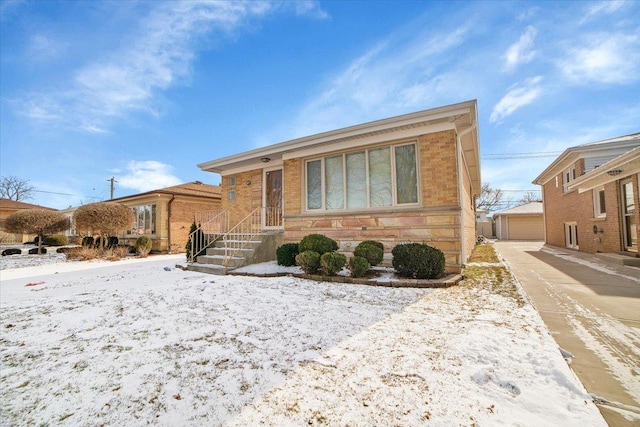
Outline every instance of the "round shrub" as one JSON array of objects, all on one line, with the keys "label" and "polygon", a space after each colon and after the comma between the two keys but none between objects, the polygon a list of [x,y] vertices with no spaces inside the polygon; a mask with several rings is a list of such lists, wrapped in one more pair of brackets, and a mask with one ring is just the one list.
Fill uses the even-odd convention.
[{"label": "round shrub", "polygon": [[338,245],[336,241],[325,236],[320,234],[311,234],[306,236],[302,239],[298,245],[298,249],[300,253],[310,250],[316,252],[320,255],[325,253],[334,251],[338,249]]},{"label": "round shrub", "polygon": [[371,241],[365,241],[357,245],[354,251],[354,255],[365,258],[371,266],[375,266],[381,263],[384,256],[384,252],[382,248]]},{"label": "round shrub", "polygon": [[[38,254],[38,248],[31,248],[33,249],[29,249],[28,254],[34,255],[32,254]],[[41,249],[41,254],[45,254],[47,253],[47,249],[43,247]]]},{"label": "round shrub", "polygon": [[302,269],[305,273],[309,274],[313,274],[317,273],[320,267],[320,255],[316,252],[308,250],[298,254],[296,257],[296,262]]},{"label": "round shrub", "polygon": [[355,256],[349,259],[349,268],[351,272],[352,277],[363,277],[370,268],[370,264],[366,258],[359,256]]},{"label": "round shrub", "polygon": [[346,264],[347,259],[345,255],[335,252],[328,252],[323,254],[320,258],[320,262],[322,270],[325,275],[332,276],[337,275]]},{"label": "round shrub", "polygon": [[384,247],[383,243],[378,241],[372,240],[367,240],[360,242],[358,246],[367,244],[371,244],[377,247],[379,247],[384,253]]},{"label": "round shrub", "polygon": [[414,243],[408,243],[395,246],[392,251],[392,264],[399,276],[418,279],[433,279],[441,276],[444,271],[445,259],[443,252],[426,244]]},{"label": "round shrub", "polygon": [[298,248],[298,243],[285,243],[276,249],[277,264],[283,266],[296,266],[296,257],[299,253]]},{"label": "round shrub", "polygon": [[136,252],[139,256],[144,257],[148,255],[151,250],[152,246],[152,241],[150,237],[146,236],[141,236],[137,238],[135,245]]},{"label": "round shrub", "polygon": [[59,234],[49,236],[45,236],[43,240],[43,244],[49,246],[63,246],[68,244],[68,240],[67,236]]},{"label": "round shrub", "polygon": [[3,250],[1,254],[3,256],[7,256],[20,254],[22,253],[21,249],[15,248],[8,248],[4,250]]}]

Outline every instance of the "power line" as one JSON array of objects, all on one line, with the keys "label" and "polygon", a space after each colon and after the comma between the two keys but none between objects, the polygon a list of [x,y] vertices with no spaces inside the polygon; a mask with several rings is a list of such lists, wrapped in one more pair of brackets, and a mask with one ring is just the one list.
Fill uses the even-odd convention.
[{"label": "power line", "polygon": [[516,159],[537,158],[550,157],[554,157],[562,153],[558,151],[544,151],[542,152],[533,152],[511,153],[490,153],[482,155],[481,158],[485,160],[495,160]]}]

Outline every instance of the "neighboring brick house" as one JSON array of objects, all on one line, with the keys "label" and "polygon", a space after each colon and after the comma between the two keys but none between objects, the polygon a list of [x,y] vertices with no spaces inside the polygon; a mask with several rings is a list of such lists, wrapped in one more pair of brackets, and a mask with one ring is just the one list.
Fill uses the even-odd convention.
[{"label": "neighboring brick house", "polygon": [[640,133],[634,134],[568,148],[546,169],[532,182],[542,186],[546,243],[590,253],[622,253],[637,256],[638,247],[640,215],[638,189],[640,183]]},{"label": "neighboring brick house", "polygon": [[[120,236],[120,244],[135,244],[136,239],[142,235],[151,237],[153,243],[152,251],[157,252],[180,253],[185,251],[191,226],[200,212],[209,212],[220,208],[221,191],[219,186],[211,185],[198,181],[109,200],[129,206],[134,212],[136,218],[130,229]],[[76,208],[63,210],[63,212],[71,217]]]},{"label": "neighboring brick house", "polygon": [[27,235],[8,233],[4,232],[4,220],[10,215],[19,211],[30,209],[39,209],[56,210],[51,208],[45,207],[38,205],[2,198],[0,201],[0,243],[7,244],[23,243],[32,240],[36,235]]},{"label": "neighboring brick house", "polygon": [[292,140],[200,164],[202,170],[222,175],[222,209],[228,211],[231,225],[239,222],[253,211],[263,213],[262,228],[282,230],[284,242],[298,242],[306,235],[313,233],[323,234],[337,241],[341,252],[351,252],[360,241],[371,239],[384,243],[387,260],[392,248],[398,243],[411,241],[428,243],[444,251],[447,271],[460,271],[476,244],[474,200],[479,195],[481,186],[477,118],[477,102],[473,100],[349,127]]}]

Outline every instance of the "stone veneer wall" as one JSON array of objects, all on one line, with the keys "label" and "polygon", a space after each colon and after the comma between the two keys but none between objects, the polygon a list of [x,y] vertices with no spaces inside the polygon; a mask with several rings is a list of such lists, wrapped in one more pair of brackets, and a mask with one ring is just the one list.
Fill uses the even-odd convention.
[{"label": "stone veneer wall", "polygon": [[[340,250],[348,255],[361,240],[379,240],[385,245],[386,258],[390,259],[389,251],[397,244],[403,242],[425,242],[444,251],[448,271],[459,271],[462,263],[461,209],[460,205],[455,131],[445,131],[421,136],[418,139],[420,162],[421,195],[422,207],[380,209],[333,213],[329,212],[304,212],[304,172],[302,159],[292,159],[284,161],[285,202],[284,209],[285,242],[299,242],[306,234],[321,233],[337,241],[340,246]],[[475,214],[471,218],[475,225]],[[475,242],[475,227],[473,238]]]}]

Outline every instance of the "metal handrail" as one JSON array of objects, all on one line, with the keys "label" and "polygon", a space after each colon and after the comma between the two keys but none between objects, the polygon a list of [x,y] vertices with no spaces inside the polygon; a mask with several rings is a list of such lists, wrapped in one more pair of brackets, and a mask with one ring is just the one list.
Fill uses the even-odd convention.
[{"label": "metal handrail", "polygon": [[223,264],[226,267],[231,259],[249,244],[252,238],[261,233],[262,229],[262,214],[263,208],[261,207],[256,208],[226,233],[221,237],[224,243],[225,257]]},{"label": "metal handrail", "polygon": [[191,244],[191,249],[188,261],[193,262],[199,254],[226,233],[229,227],[229,216],[227,210],[222,210],[220,211],[211,211],[209,218],[204,224],[200,224],[196,230],[190,233],[189,237]]}]

